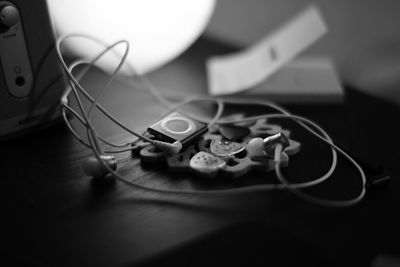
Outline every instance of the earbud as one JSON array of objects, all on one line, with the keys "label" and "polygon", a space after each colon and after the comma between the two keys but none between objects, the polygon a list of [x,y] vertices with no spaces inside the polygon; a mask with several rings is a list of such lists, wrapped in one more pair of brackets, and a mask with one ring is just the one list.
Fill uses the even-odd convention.
[{"label": "earbud", "polygon": [[[84,170],[87,175],[90,176],[97,178],[101,178],[106,176],[109,172],[101,163],[96,157],[90,157],[84,162],[83,167]],[[101,155],[100,158],[102,158],[105,162],[112,170],[116,170],[117,168],[117,162],[114,156],[108,155]]]},{"label": "earbud", "polygon": [[264,147],[267,154],[270,155],[274,154],[275,148],[277,144],[280,144],[282,147],[282,151],[287,147],[290,145],[289,139],[288,139],[286,135],[281,132],[280,133],[270,136],[264,139]]},{"label": "earbud", "polygon": [[[85,174],[97,178],[101,178],[106,176],[109,172],[101,163],[96,157],[90,157],[84,162],[83,167]],[[179,153],[182,148],[182,144],[178,141],[171,143],[164,142],[154,140],[153,145],[165,152],[168,155],[174,155]],[[101,155],[100,158],[113,170],[117,170],[117,162],[114,156],[108,155]]]},{"label": "earbud", "polygon": [[155,146],[164,152],[168,155],[172,156],[177,154],[181,151],[182,147],[182,146],[181,142],[177,141],[171,144],[171,143],[164,142],[156,140],[155,140],[151,143]]},{"label": "earbud", "polygon": [[246,149],[248,153],[252,158],[261,157],[265,157],[266,155],[264,147],[264,141],[262,138],[258,137],[256,138],[254,138],[249,141],[246,146]]},{"label": "earbud", "polygon": [[275,151],[275,149],[278,144],[281,145],[281,151],[282,151],[287,147],[290,145],[289,139],[288,139],[286,135],[282,133],[279,133],[268,137],[264,139],[260,138],[255,138],[249,141],[247,145],[246,144],[246,148],[250,156],[255,157],[272,157],[276,158]]}]

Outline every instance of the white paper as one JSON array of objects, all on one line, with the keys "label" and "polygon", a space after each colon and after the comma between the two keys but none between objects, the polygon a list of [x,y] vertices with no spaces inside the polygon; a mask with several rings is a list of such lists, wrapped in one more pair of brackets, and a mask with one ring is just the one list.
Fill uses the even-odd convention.
[{"label": "white paper", "polygon": [[240,96],[244,97],[267,98],[268,100],[283,104],[292,103],[301,104],[305,103],[309,104],[334,103],[341,103],[344,98],[344,91],[340,80],[337,74],[334,62],[328,57],[309,57],[298,57],[285,65],[267,79],[252,89],[235,95],[236,98]]},{"label": "white paper", "polygon": [[221,56],[212,57],[207,60],[207,69],[209,92],[212,95],[223,95],[237,93],[251,88],[265,80],[269,76],[275,72],[292,59],[310,46],[326,33],[327,29],[318,9],[312,5],[306,9],[292,19],[277,30],[249,48],[237,53]]}]

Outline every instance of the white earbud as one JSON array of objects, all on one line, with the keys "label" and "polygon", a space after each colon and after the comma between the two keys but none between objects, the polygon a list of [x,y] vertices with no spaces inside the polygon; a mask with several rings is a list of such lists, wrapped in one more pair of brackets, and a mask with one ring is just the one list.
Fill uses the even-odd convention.
[{"label": "white earbud", "polygon": [[246,146],[246,149],[248,153],[251,157],[265,157],[266,155],[264,147],[264,141],[262,138],[258,137],[256,138],[254,138],[249,141]]},{"label": "white earbud", "polygon": [[[88,176],[91,176],[97,178],[101,178],[106,176],[109,172],[101,163],[96,157],[89,157],[84,163],[83,168],[85,172]],[[100,156],[112,170],[116,170],[117,168],[117,162],[114,156],[106,155],[102,155]]]},{"label": "white earbud", "polygon": [[274,157],[276,160],[276,149],[275,149],[278,144],[281,146],[280,151],[282,151],[287,147],[290,145],[289,139],[288,139],[286,135],[282,133],[279,133],[268,137],[264,139],[260,138],[255,138],[249,141],[247,145],[246,144],[246,148],[250,156],[255,157]]},{"label": "white earbud", "polygon": [[[84,162],[83,167],[85,174],[97,178],[101,178],[106,176],[109,172],[101,163],[96,157],[90,157]],[[158,141],[154,141],[153,144],[158,148],[163,151],[168,155],[174,155],[179,153],[182,148],[182,144],[178,141],[171,144],[166,142]],[[108,155],[101,155],[100,158],[113,170],[117,170],[117,162],[114,156]]]},{"label": "white earbud", "polygon": [[280,133],[270,136],[264,139],[264,148],[266,152],[268,155],[272,155],[275,153],[276,149],[275,149],[278,144],[281,145],[281,151],[282,151],[287,147],[291,145],[287,136],[281,132]]}]

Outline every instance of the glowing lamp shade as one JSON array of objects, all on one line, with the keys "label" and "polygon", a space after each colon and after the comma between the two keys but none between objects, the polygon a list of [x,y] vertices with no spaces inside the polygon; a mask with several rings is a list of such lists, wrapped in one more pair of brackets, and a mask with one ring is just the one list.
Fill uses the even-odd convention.
[{"label": "glowing lamp shade", "polygon": [[[178,56],[190,46],[199,36],[207,25],[215,6],[215,0],[106,0],[47,0],[56,36],[63,36],[69,34],[88,34],[108,44],[120,40],[128,40],[131,46],[128,61],[141,73],[148,72],[168,62]],[[94,56],[99,51],[99,47],[95,48],[94,44],[80,39],[70,40],[65,47],[68,52],[85,58]],[[110,70],[116,64],[110,59],[104,61],[106,69]]]}]

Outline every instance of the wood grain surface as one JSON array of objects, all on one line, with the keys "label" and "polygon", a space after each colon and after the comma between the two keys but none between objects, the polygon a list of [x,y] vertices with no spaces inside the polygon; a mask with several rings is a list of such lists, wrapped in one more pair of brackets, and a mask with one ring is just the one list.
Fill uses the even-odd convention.
[{"label": "wood grain surface", "polygon": [[[196,265],[232,263],[251,263],[253,259],[276,266],[293,266],[282,260],[288,253],[301,262],[313,261],[314,257],[306,257],[307,253],[318,250],[319,260],[329,266],[367,266],[377,254],[400,254],[398,243],[400,238],[398,211],[400,207],[400,187],[399,142],[400,130],[397,125],[398,107],[348,88],[345,103],[340,106],[290,106],[288,110],[310,117],[319,123],[338,140],[354,150],[383,165],[393,178],[389,186],[372,190],[361,204],[351,208],[335,209],[320,207],[306,203],[287,192],[261,192],[231,197],[210,197],[164,194],[133,188],[115,180],[97,181],[85,176],[80,165],[92,152],[76,141],[62,123],[16,139],[1,142],[1,156],[0,187],[2,219],[1,228],[3,259],[12,265],[43,266],[103,266],[164,265],[169,262],[178,265]],[[206,90],[204,60],[207,55],[232,50],[201,38],[190,50],[175,61],[148,76],[168,97],[187,96],[194,93],[204,94]],[[188,174],[169,173],[163,165],[156,168],[144,165],[127,153],[119,156],[119,172],[141,185],[159,188],[211,189],[235,187],[274,180],[273,175],[266,177],[259,173],[252,173],[247,180],[236,182],[222,180],[206,182]],[[118,81],[102,101],[116,116],[136,130],[142,130],[166,111],[150,96]],[[285,174],[295,180],[308,179],[321,174],[329,165],[329,150],[299,129],[293,128],[293,137],[303,144],[301,152],[294,158]],[[339,160],[340,165],[332,180],[308,192],[329,198],[342,198],[354,196],[359,188],[359,179],[353,167],[343,160]],[[130,136],[113,126],[96,112],[95,121],[101,133],[115,141],[130,140]],[[88,88],[97,89],[105,77],[101,71],[94,71],[83,82]]]}]

